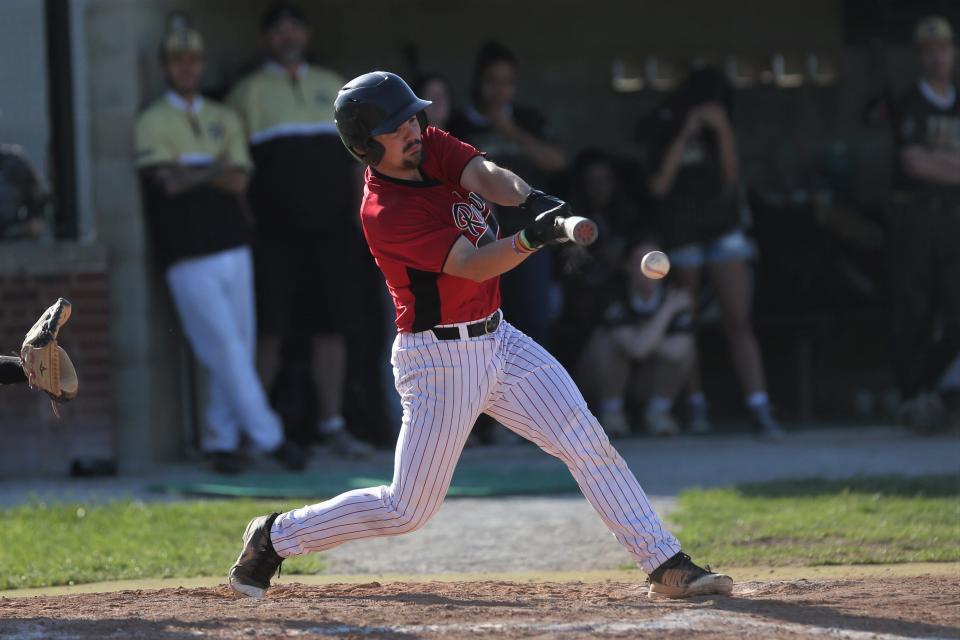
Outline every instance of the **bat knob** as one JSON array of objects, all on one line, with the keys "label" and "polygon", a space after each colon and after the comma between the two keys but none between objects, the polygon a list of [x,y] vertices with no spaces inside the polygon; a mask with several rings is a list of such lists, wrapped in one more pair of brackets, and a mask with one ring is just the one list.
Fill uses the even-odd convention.
[{"label": "bat knob", "polygon": [[587,218],[580,216],[572,216],[563,219],[562,223],[565,235],[568,239],[576,244],[585,246],[593,244],[598,239],[599,231],[595,222]]}]

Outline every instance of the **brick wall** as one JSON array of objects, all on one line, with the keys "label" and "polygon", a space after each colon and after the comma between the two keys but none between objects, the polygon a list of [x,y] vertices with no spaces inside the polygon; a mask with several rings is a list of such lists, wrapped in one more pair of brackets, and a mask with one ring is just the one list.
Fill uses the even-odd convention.
[{"label": "brick wall", "polygon": [[0,433],[6,446],[0,447],[0,478],[27,475],[66,474],[72,459],[80,456],[113,457],[114,445],[113,427],[109,303],[109,284],[105,267],[71,266],[58,271],[49,268],[39,273],[26,272],[0,273],[0,349],[5,355],[18,352],[24,335],[47,306],[61,295],[73,303],[73,315],[61,333],[60,342],[75,364],[80,381],[79,394],[73,402],[60,406],[62,419],[54,418],[47,395],[29,389],[26,385],[9,385],[0,389]]}]

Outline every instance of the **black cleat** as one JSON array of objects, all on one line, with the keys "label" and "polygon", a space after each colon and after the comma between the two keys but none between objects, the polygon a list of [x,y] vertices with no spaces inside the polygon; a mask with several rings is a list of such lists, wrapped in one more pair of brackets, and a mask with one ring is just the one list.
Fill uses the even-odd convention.
[{"label": "black cleat", "polygon": [[237,560],[228,573],[229,586],[239,594],[250,597],[261,598],[270,586],[270,580],[278,571],[283,560],[275,551],[270,539],[270,531],[273,523],[279,514],[274,513],[255,518],[249,522],[243,536],[244,546]]},{"label": "black cleat", "polygon": [[682,552],[678,552],[649,575],[649,585],[648,597],[659,596],[673,598],[680,598],[699,595],[708,595],[713,594],[728,595],[732,592],[733,582],[732,577],[710,571],[709,566],[705,569],[693,563],[690,557]]},{"label": "black cleat", "polygon": [[215,451],[206,453],[205,457],[207,461],[211,466],[212,470],[219,474],[232,475],[239,474],[246,470],[248,465],[245,457],[235,452],[229,451]]},{"label": "black cleat", "polygon": [[271,456],[287,469],[291,471],[303,471],[307,466],[309,459],[309,453],[307,449],[297,444],[287,440],[270,453]]}]

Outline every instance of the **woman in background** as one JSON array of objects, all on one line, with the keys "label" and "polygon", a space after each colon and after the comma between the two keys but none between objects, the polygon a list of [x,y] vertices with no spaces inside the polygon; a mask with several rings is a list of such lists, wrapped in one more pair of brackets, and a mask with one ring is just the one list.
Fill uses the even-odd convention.
[{"label": "woman in background", "polygon": [[[724,76],[716,69],[704,68],[693,72],[666,102],[642,121],[638,130],[639,138],[646,148],[649,170],[645,184],[658,204],[660,228],[677,279],[695,299],[700,291],[702,275],[706,273],[715,290],[723,327],[754,427],[759,435],[771,439],[782,439],[783,432],[772,416],[760,348],[751,324],[750,313],[751,302],[747,261],[753,256],[753,247],[743,231],[738,196],[740,174],[733,128],[729,117],[732,91]],[[710,429],[700,373],[697,367],[688,388],[688,409],[691,431],[706,431]]]},{"label": "woman in background", "polygon": [[453,108],[452,93],[450,85],[444,77],[434,73],[428,73],[421,76],[413,86],[415,94],[432,103],[425,110],[429,124],[444,130],[448,130],[448,124]]},{"label": "woman in background", "polygon": [[[481,47],[475,62],[471,88],[471,104],[462,112],[455,112],[450,121],[450,133],[484,152],[491,161],[525,177],[535,188],[546,188],[550,175],[566,168],[567,160],[562,148],[549,140],[545,118],[539,111],[516,103],[519,81],[519,64],[513,53],[498,43],[488,42]],[[551,251],[541,251],[501,278],[501,290],[504,311],[509,321],[539,342],[549,342],[551,310],[554,306],[553,293],[553,259]],[[502,237],[517,232],[530,222],[518,209],[511,207],[494,207]]]}]

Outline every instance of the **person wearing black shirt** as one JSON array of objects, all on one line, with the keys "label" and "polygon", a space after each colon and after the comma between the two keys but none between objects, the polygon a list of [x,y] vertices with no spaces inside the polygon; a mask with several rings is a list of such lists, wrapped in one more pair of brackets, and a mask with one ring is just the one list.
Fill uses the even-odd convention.
[{"label": "person wearing black shirt", "polygon": [[604,308],[601,325],[594,330],[580,362],[581,382],[592,394],[598,403],[598,419],[609,435],[625,435],[632,431],[625,406],[627,399],[645,401],[644,426],[651,435],[666,436],[678,434],[679,428],[671,413],[675,397],[689,380],[695,356],[692,309],[692,297],[685,289],[667,287],[662,280],[652,280],[643,275],[641,265],[644,254],[660,248],[658,244],[648,237],[639,237],[628,245],[623,264],[624,278],[618,285]]},{"label": "person wearing black shirt", "polygon": [[44,183],[26,157],[21,145],[0,143],[0,239],[38,238],[44,234],[48,227],[45,214],[51,196]]},{"label": "person wearing black shirt", "polygon": [[[471,89],[471,103],[465,111],[453,113],[449,123],[449,133],[483,151],[490,160],[524,177],[533,185],[544,185],[550,175],[567,168],[566,154],[560,146],[550,141],[544,116],[537,110],[515,103],[519,79],[519,64],[513,53],[498,43],[488,42],[481,47],[475,63]],[[547,313],[552,277],[552,254],[548,251],[540,251],[501,279],[501,289],[504,308],[516,326],[537,340],[545,341],[549,330]],[[497,207],[496,216],[504,236],[517,232],[530,222],[516,207]]]},{"label": "person wearing black shirt", "polygon": [[353,435],[344,415],[349,353],[347,337],[358,321],[351,313],[366,303],[359,279],[369,265],[356,218],[359,182],[354,162],[341,143],[333,119],[333,102],[346,80],[333,70],[306,62],[305,57],[312,32],[300,7],[282,1],[269,6],[261,17],[261,32],[268,56],[266,63],[239,81],[226,98],[244,121],[256,170],[250,182],[250,200],[256,221],[255,279],[259,319],[258,364],[264,385],[272,389],[283,365],[283,341],[310,339],[311,373],[317,410],[316,430],[338,455],[363,459],[373,454],[373,447]]},{"label": "person wearing black shirt", "polygon": [[[754,250],[743,232],[738,203],[739,166],[733,129],[729,116],[732,92],[724,76],[717,70],[704,68],[693,72],[671,97],[639,124],[638,136],[645,149],[649,168],[646,187],[657,202],[658,218],[671,264],[681,284],[696,298],[701,285],[701,273],[705,270],[716,291],[724,329],[754,426],[760,436],[778,440],[784,435],[772,415],[768,397],[761,351],[750,321],[749,276],[747,262]],[[688,400],[692,426],[701,431],[709,429],[699,373],[694,370]]]},{"label": "person wearing black shirt", "polygon": [[960,101],[954,81],[956,50],[952,26],[943,17],[931,16],[919,21],[914,32],[922,64],[921,78],[900,99],[895,108],[895,190],[889,225],[891,277],[893,357],[897,383],[903,399],[901,416],[905,423],[921,433],[944,426],[941,398],[934,390],[940,377],[960,351],[960,181]]}]

